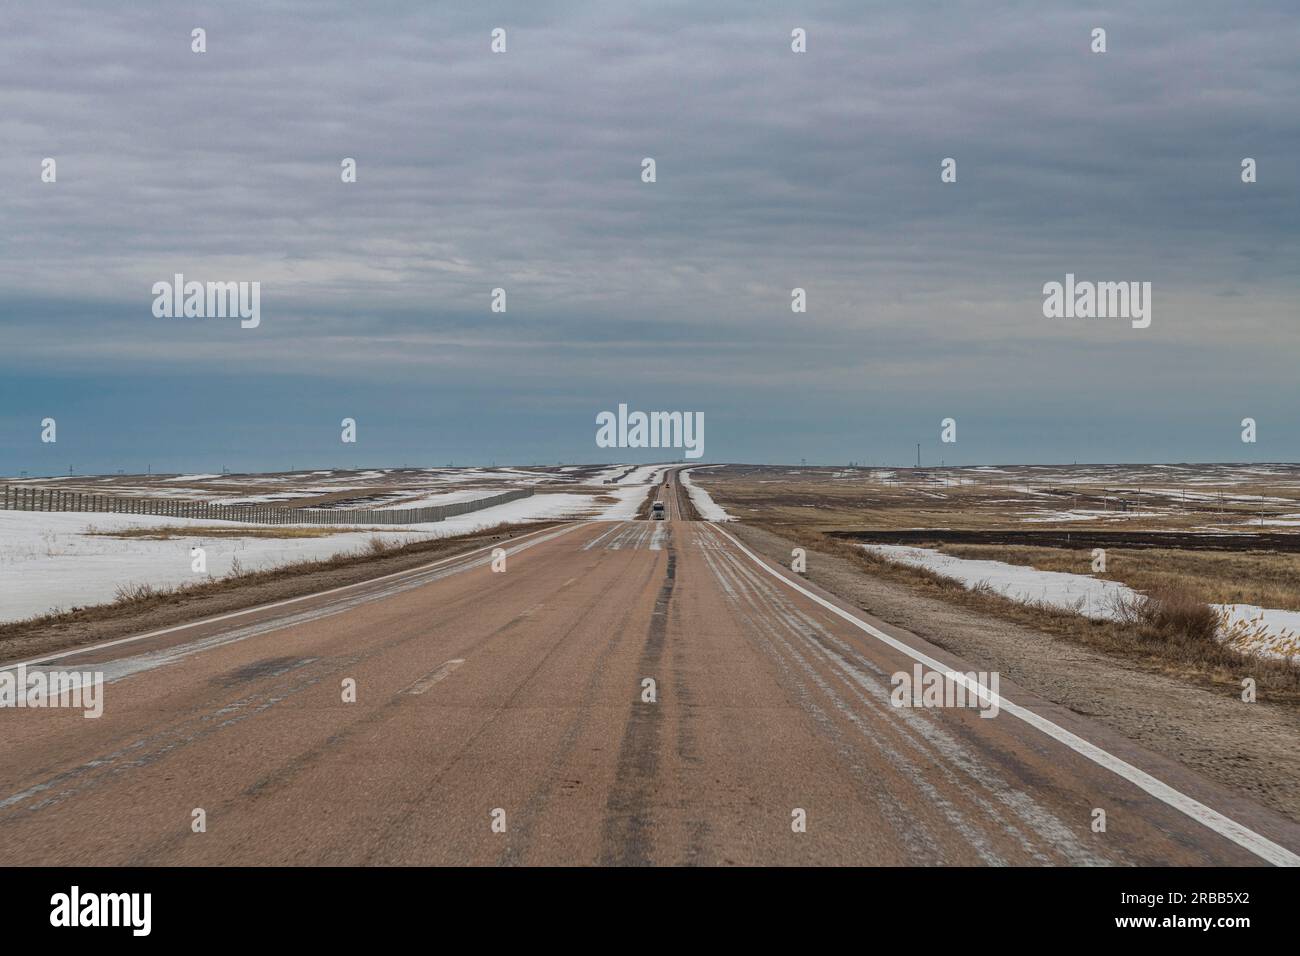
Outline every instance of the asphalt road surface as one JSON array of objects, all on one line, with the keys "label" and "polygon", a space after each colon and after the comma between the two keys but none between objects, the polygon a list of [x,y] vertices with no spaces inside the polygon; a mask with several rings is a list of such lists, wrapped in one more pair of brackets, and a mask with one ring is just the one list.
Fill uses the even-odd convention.
[{"label": "asphalt road surface", "polygon": [[916,666],[975,670],[912,635],[875,621],[748,551],[725,526],[683,520],[672,475],[663,488],[667,521],[576,522],[510,541],[502,572],[488,550],[348,588],[42,660],[47,668],[104,672],[104,714],[96,720],[69,709],[0,710],[0,864],[1296,864],[1298,827],[1003,681],[995,718],[974,707],[904,708],[890,704],[891,676]]}]

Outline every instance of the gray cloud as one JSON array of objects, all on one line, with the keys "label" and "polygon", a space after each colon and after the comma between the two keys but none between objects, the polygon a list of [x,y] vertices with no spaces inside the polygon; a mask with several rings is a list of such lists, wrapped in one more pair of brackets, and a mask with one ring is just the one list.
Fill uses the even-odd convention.
[{"label": "gray cloud", "polygon": [[[597,408],[621,387],[640,389],[666,408],[686,394],[709,399],[717,415],[783,421],[790,393],[817,394],[807,413],[822,415],[861,397],[887,394],[892,407],[941,405],[1003,415],[1009,394],[1030,405],[1069,396],[1108,413],[1161,405],[1180,391],[1191,404],[1295,400],[1298,93],[1300,21],[1286,3],[1238,5],[1229,19],[1215,3],[1163,3],[1077,8],[1074,4],[910,5],[881,10],[850,4],[410,4],[24,5],[0,35],[1,302],[8,367],[144,380],[159,367],[210,376],[287,374],[374,384],[437,379],[461,390],[486,381]],[[1157,318],[1145,335],[1112,323],[1054,324],[1041,316],[1041,285],[1070,271],[1083,277],[1152,280]],[[259,331],[152,319],[149,286],[182,270],[188,277],[261,280],[265,321]],[[754,429],[736,446],[786,453],[780,437]],[[1243,187],[1237,165],[1245,154],[1260,160],[1260,183]],[[508,288],[510,313],[488,314],[489,289]],[[1107,27],[1111,52],[1088,54],[1088,31]],[[810,314],[789,313],[790,287],[808,288]],[[489,54],[488,32],[508,28],[510,53]],[[38,182],[38,161],[58,158],[58,185]],[[789,30],[808,28],[809,54],[789,53]],[[959,183],[941,186],[938,162],[958,158]],[[341,157],[358,159],[359,183],[339,183]],[[207,28],[209,53],[189,53],[191,27]],[[659,183],[639,182],[641,157],[657,158]]]}]

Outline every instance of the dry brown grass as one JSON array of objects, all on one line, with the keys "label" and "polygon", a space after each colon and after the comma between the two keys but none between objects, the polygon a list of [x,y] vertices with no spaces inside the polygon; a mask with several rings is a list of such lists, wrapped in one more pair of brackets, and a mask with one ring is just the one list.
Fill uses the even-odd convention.
[{"label": "dry brown grass", "polygon": [[1216,635],[1219,617],[1210,606],[1186,589],[1173,585],[1164,585],[1147,593],[1116,599],[1114,603],[1120,622],[1135,629],[1135,633],[1143,640],[1170,643],[1207,644],[1217,645]]},{"label": "dry brown grass", "polygon": [[114,603],[120,605],[140,605],[149,603],[153,600],[164,590],[147,582],[119,584],[115,589],[115,598]]},{"label": "dry brown grass", "polygon": [[[894,479],[880,480],[865,470],[732,465],[700,474],[714,499],[736,517],[795,530],[895,530],[919,528],[945,528],[961,530],[1102,528],[1110,531],[1183,530],[1225,524],[1248,530],[1276,530],[1247,524],[1262,513],[1273,516],[1300,511],[1300,486],[1265,479],[1245,485],[1197,486],[1188,500],[1118,480],[1087,484],[1067,484],[1070,469],[1064,467],[1042,472],[1022,468],[1015,476],[989,477],[951,469],[896,470]],[[1043,520],[1046,511],[1095,510],[1097,518],[1082,522]],[[1230,496],[1242,492],[1280,501],[1233,501]],[[1134,510],[1116,511],[1121,497]],[[1212,497],[1222,491],[1226,498],[1221,502]]]}]

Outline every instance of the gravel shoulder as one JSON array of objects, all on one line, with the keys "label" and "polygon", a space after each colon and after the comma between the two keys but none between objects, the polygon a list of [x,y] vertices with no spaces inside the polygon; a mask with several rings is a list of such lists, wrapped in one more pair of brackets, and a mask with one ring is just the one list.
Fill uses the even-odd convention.
[{"label": "gravel shoulder", "polygon": [[904,584],[872,577],[845,559],[814,547],[815,535],[803,542],[737,521],[726,528],[762,556],[788,567],[793,546],[807,550],[807,579],[886,622],[905,629],[961,657],[979,670],[996,670],[1007,679],[1048,700],[1088,718],[1300,823],[1300,708],[1290,701],[1245,703],[1229,689],[1200,686],[1015,623],[916,593]]}]

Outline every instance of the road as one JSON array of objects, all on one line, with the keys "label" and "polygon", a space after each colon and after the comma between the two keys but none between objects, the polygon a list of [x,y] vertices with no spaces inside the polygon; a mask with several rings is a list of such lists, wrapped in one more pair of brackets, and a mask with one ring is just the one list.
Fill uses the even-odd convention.
[{"label": "road", "polygon": [[[1295,864],[1300,828],[1003,681],[998,716],[985,719],[977,709],[891,707],[889,676],[923,662],[973,671],[917,637],[875,621],[749,551],[727,526],[684,520],[670,473],[666,521],[575,522],[510,541],[501,572],[487,550],[337,591],[44,660],[49,667],[104,671],[104,714],[96,720],[67,709],[0,710],[0,864]],[[1106,832],[1093,832],[1097,809],[1106,811]],[[343,700],[348,680],[355,682],[355,703]]]}]

